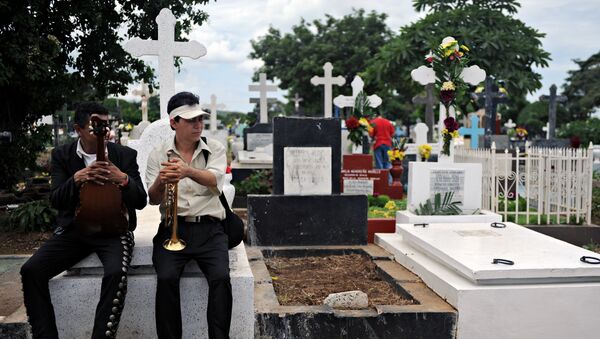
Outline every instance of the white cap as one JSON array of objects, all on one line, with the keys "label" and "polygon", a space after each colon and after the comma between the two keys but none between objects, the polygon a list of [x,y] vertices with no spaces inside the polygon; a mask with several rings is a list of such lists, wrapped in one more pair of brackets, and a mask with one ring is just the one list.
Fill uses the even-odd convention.
[{"label": "white cap", "polygon": [[169,113],[169,119],[173,119],[178,116],[179,116],[185,119],[190,119],[194,118],[198,116],[205,115],[209,116],[211,114],[202,110],[199,105],[195,104],[193,105],[184,105],[176,108]]}]

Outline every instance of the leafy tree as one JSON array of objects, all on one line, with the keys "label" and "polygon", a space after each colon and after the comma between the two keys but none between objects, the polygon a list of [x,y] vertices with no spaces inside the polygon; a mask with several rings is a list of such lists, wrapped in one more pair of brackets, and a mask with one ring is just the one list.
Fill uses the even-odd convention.
[{"label": "leafy tree", "polygon": [[590,141],[594,143],[595,145],[600,144],[600,119],[596,118],[591,118],[587,120],[578,120],[570,122],[566,124],[559,129],[557,133],[559,137],[564,138],[578,137],[581,143],[581,147],[587,147]]},{"label": "leafy tree", "polygon": [[[179,20],[175,29],[178,40],[191,30],[192,24],[202,24],[208,17],[197,5],[205,4],[210,0],[164,0],[78,1],[56,0],[52,1],[34,0],[18,1],[0,0],[0,131],[11,131],[15,139],[21,139],[32,127],[33,122],[43,115],[52,114],[64,105],[83,100],[102,100],[109,94],[125,94],[130,83],[144,79],[151,87],[155,87],[152,69],[139,59],[133,57],[123,50],[122,42],[130,37],[157,38],[157,32],[155,18],[163,7],[168,7]],[[17,143],[13,143],[6,152],[21,154],[27,152]],[[5,157],[0,157],[0,168],[7,166]],[[14,183],[14,178],[7,182]]]},{"label": "leafy tree", "polygon": [[[265,65],[259,69],[253,78],[258,79],[258,73],[265,72],[271,77],[276,77],[281,80],[280,88],[288,90],[290,100],[297,92],[303,99],[302,108],[306,115],[323,116],[323,86],[312,86],[309,80],[314,75],[323,75],[323,63],[329,61],[334,65],[333,75],[342,75],[347,80],[344,88],[333,86],[334,96],[342,93],[349,94],[349,85],[355,76],[366,69],[367,61],[377,53],[380,47],[391,38],[392,34],[385,23],[387,15],[374,12],[366,13],[361,9],[339,19],[326,15],[325,19],[308,22],[303,20],[288,33],[282,34],[278,29],[271,27],[267,34],[251,42],[253,50],[248,57],[263,60]],[[294,112],[294,105],[291,101],[284,110],[288,113]],[[371,93],[374,89],[366,86],[365,91]]]},{"label": "leafy tree", "polygon": [[[510,99],[509,107],[516,102],[523,104],[524,100],[513,100],[525,96],[527,92],[532,92],[541,87],[541,75],[532,70],[533,66],[548,67],[549,53],[543,50],[540,39],[545,35],[513,17],[520,4],[514,0],[415,0],[413,6],[418,12],[428,11],[425,17],[400,29],[400,34],[386,44],[371,62],[367,74],[367,80],[374,83],[391,96],[395,91],[402,102],[408,102],[415,95],[425,90],[410,78],[410,71],[425,64],[424,59],[426,53],[441,42],[444,37],[451,36],[471,48],[470,58],[471,64],[478,65],[496,78],[505,80]],[[463,112],[472,111],[467,97],[457,103]],[[412,109],[412,105],[407,105],[402,113],[406,117]]]},{"label": "leafy tree", "polygon": [[590,116],[600,105],[600,51],[586,60],[573,60],[579,66],[579,70],[573,70],[568,72],[569,76],[566,80],[564,87],[564,93],[568,97],[567,105],[571,119],[584,119]]}]

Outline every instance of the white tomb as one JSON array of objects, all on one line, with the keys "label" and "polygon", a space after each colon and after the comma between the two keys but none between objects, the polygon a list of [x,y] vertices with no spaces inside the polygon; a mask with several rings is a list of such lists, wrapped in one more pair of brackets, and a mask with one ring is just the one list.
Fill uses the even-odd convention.
[{"label": "white tomb", "polygon": [[596,320],[600,306],[600,266],[581,262],[581,257],[600,257],[598,254],[544,235],[512,223],[505,223],[505,228],[493,228],[490,223],[446,223],[442,224],[430,224],[425,227],[412,224],[397,224],[395,234],[376,234],[376,243],[392,253],[396,261],[415,273],[433,290],[458,310],[457,337],[461,339],[530,338],[595,338],[600,332],[600,323]]},{"label": "white tomb", "polygon": [[[452,163],[418,162],[409,162],[407,204],[407,210],[396,212],[396,223],[426,223],[449,222],[461,223],[480,222],[498,222],[502,220],[501,215],[489,211],[481,210],[482,188],[482,165],[477,163]],[[460,207],[464,213],[460,215],[418,215],[414,212],[428,199],[433,200],[436,193],[440,193],[443,200],[444,192],[454,191],[453,201],[461,201]]]}]

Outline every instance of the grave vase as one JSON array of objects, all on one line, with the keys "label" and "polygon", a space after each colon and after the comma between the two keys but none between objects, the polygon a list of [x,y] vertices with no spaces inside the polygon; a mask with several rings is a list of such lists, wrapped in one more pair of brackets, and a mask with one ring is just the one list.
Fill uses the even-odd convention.
[{"label": "grave vase", "polygon": [[394,160],[391,162],[392,166],[389,171],[392,178],[392,186],[402,188],[401,178],[404,170],[401,160]]}]

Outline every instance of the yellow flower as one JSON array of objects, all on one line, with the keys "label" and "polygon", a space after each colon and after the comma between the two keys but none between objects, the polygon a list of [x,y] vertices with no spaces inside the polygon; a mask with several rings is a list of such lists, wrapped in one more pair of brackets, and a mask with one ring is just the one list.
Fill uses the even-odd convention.
[{"label": "yellow flower", "polygon": [[460,48],[466,52],[469,52],[470,50],[467,46],[463,44],[463,45],[460,46]]},{"label": "yellow flower", "polygon": [[395,210],[397,207],[394,201],[392,200],[388,201],[385,205],[384,208],[388,210]]},{"label": "yellow flower", "polygon": [[428,144],[423,144],[418,146],[418,151],[422,159],[423,158],[427,159],[430,157],[432,149],[432,146]]},{"label": "yellow flower", "polygon": [[447,81],[443,83],[441,89],[442,91],[451,90],[455,90],[456,88],[453,82],[451,81]]},{"label": "yellow flower", "polygon": [[[448,41],[445,43],[443,43],[439,46],[443,49],[446,49],[450,47],[455,47],[455,45],[458,45],[458,42],[455,40],[453,39]],[[452,48],[454,49],[456,48]]]},{"label": "yellow flower", "polygon": [[365,118],[363,117],[359,119],[359,124],[363,125],[364,126],[368,126],[370,125],[368,120]]},{"label": "yellow flower", "polygon": [[506,94],[508,94],[507,90],[505,88],[501,87],[499,88],[499,92]]},{"label": "yellow flower", "polygon": [[458,130],[456,130],[451,133],[451,134],[453,138],[457,138],[459,137],[459,133]]},{"label": "yellow flower", "polygon": [[475,90],[474,92],[477,93],[482,93],[484,91],[484,87],[482,86],[478,86]]}]

